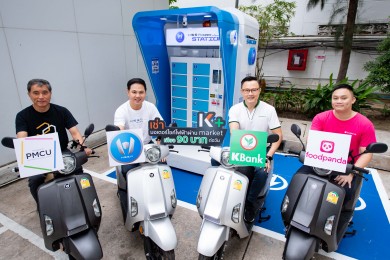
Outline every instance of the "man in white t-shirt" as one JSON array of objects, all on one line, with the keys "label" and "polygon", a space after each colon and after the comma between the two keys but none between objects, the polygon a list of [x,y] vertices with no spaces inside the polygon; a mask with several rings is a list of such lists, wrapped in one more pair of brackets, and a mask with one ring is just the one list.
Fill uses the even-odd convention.
[{"label": "man in white t-shirt", "polygon": [[[114,118],[114,124],[122,130],[135,129],[142,129],[143,135],[143,143],[147,144],[152,142],[152,138],[148,133],[148,124],[149,120],[153,120],[157,117],[163,120],[163,119],[156,107],[152,102],[145,101],[146,93],[146,84],[144,80],[140,78],[132,78],[127,83],[127,94],[130,101],[127,101],[117,108]],[[122,166],[122,173],[126,179],[126,172],[131,169],[140,165],[138,164],[131,164]]]},{"label": "man in white t-shirt", "polygon": [[231,132],[237,129],[244,130],[250,130],[267,132],[271,132],[279,135],[279,141],[272,144],[267,153],[267,160],[266,167],[264,168],[255,167],[253,180],[250,185],[247,197],[244,217],[247,222],[252,222],[254,221],[257,208],[257,198],[265,184],[271,167],[271,163],[274,154],[282,141],[282,134],[281,125],[274,107],[264,102],[259,99],[261,89],[256,77],[248,76],[241,81],[241,91],[244,101],[232,106],[229,111],[229,127]]}]

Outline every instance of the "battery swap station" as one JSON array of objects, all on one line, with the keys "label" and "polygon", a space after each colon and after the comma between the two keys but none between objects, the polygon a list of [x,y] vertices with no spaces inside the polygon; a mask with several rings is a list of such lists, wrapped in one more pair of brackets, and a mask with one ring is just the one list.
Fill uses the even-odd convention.
[{"label": "battery swap station", "polygon": [[[175,123],[180,127],[197,127],[197,112],[215,112],[215,116],[220,116],[226,120],[228,116],[228,111],[231,106],[241,101],[240,82],[246,76],[255,74],[256,60],[259,31],[258,22],[252,17],[234,8],[227,8],[221,9],[209,6],[189,8],[139,12],[134,17],[132,23],[156,99],[156,105],[166,123]],[[171,153],[167,159],[169,166],[201,174],[210,166],[210,158],[207,152],[198,152],[201,146],[187,146],[174,145],[178,153]],[[230,139],[229,130],[223,144],[228,145]]]}]

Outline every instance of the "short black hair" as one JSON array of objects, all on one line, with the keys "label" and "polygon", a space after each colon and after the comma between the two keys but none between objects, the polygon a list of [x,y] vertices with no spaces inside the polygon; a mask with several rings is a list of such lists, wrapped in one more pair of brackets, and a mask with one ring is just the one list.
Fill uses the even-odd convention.
[{"label": "short black hair", "polygon": [[259,83],[257,78],[253,76],[246,76],[246,77],[242,79],[241,84],[241,89],[243,85],[243,84],[248,81],[255,81]]},{"label": "short black hair", "polygon": [[352,86],[348,84],[344,83],[340,84],[339,84],[334,87],[332,91],[332,95],[334,92],[335,91],[339,89],[346,89],[350,90],[354,95],[354,90]]},{"label": "short black hair", "polygon": [[131,86],[132,85],[137,83],[143,85],[146,93],[147,87],[146,89],[146,84],[144,80],[140,78],[133,78],[131,79],[127,82],[127,89],[130,90]]},{"label": "short black hair", "polygon": [[30,92],[33,85],[38,85],[40,87],[45,85],[46,86],[47,86],[49,91],[51,92],[52,90],[52,88],[50,84],[47,80],[43,79],[31,79],[27,84],[27,88],[28,92]]}]

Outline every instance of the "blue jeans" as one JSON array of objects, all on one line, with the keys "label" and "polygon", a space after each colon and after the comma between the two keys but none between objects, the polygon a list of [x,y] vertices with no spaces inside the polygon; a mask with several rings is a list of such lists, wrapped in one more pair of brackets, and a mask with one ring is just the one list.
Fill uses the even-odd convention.
[{"label": "blue jeans", "polygon": [[[258,196],[265,185],[268,175],[268,174],[265,170],[265,168],[256,167],[238,167],[238,169],[237,170],[249,178],[249,187],[247,195],[247,200],[251,202],[253,205],[257,205],[257,200]],[[214,166],[218,166],[221,164],[220,163],[213,159],[211,159],[211,165]]]},{"label": "blue jeans", "polygon": [[39,174],[41,175],[37,175],[29,177],[28,181],[28,185],[30,189],[31,194],[33,197],[36,203],[38,204],[38,196],[37,191],[39,186],[44,183],[46,176],[46,174]]}]

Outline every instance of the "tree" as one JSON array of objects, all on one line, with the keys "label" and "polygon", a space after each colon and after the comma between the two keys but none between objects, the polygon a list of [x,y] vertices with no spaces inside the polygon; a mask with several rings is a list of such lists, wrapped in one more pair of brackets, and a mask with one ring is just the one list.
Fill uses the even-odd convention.
[{"label": "tree", "polygon": [[[347,19],[346,24],[344,29],[343,44],[341,60],[338,74],[337,78],[337,82],[338,82],[346,78],[346,76],[348,69],[350,58],[352,47],[354,30],[357,13],[358,8],[359,0],[349,0],[348,6]],[[319,4],[321,4],[321,11],[324,7],[326,0],[309,0],[307,5],[307,9],[309,10],[315,7]],[[336,9],[332,15],[332,19],[336,14],[340,13],[342,9]]]},{"label": "tree", "polygon": [[296,2],[288,2],[281,0],[275,0],[274,2],[264,7],[260,5],[243,6],[239,6],[239,10],[240,10],[253,17],[259,22],[259,39],[258,50],[264,49],[264,51],[261,64],[259,65],[260,58],[258,56],[257,59],[256,76],[261,79],[262,75],[262,68],[266,54],[267,49],[269,41],[273,39],[277,39],[279,37],[283,37],[288,35],[289,23],[291,19],[295,14]]},{"label": "tree", "polygon": [[169,9],[178,9],[179,7],[172,5],[174,4],[178,1],[176,0],[169,0]]},{"label": "tree", "polygon": [[378,45],[377,49],[380,54],[375,60],[367,62],[364,66],[364,69],[369,72],[369,74],[366,79],[371,85],[377,86],[381,87],[381,90],[385,92],[390,93],[390,33],[388,33],[386,38]]}]

